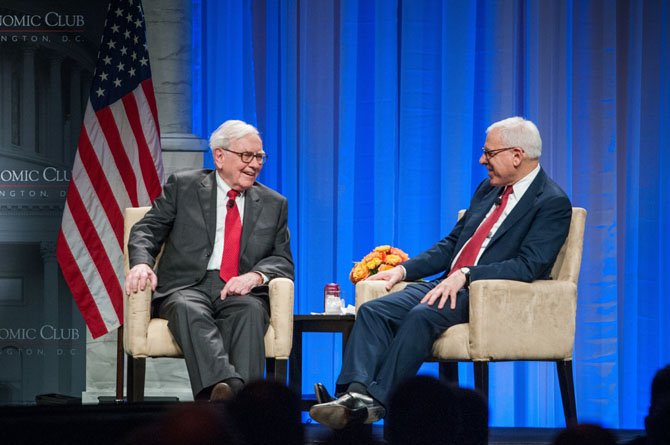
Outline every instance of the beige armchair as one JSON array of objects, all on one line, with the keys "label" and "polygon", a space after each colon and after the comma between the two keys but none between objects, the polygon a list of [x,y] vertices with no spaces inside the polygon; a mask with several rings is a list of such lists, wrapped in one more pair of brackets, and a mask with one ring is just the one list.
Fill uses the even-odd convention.
[{"label": "beige armchair", "polygon": [[[440,377],[458,383],[457,361],[474,361],[475,386],[488,397],[488,363],[498,361],[552,361],[556,363],[566,423],[570,425],[577,422],[572,365],[572,357],[575,333],[577,294],[577,284],[581,263],[586,213],[584,208],[573,208],[571,224],[568,236],[552,269],[551,280],[540,280],[530,283],[505,280],[482,280],[471,282],[469,298],[470,313],[468,323],[456,325],[445,331],[433,344],[433,360],[440,362]],[[364,281],[356,285],[356,308],[368,301],[385,295],[384,282]],[[396,285],[391,291],[399,291],[409,283],[403,282]]]},{"label": "beige armchair", "polygon": [[[128,296],[124,295],[124,334],[123,339],[124,349],[127,355],[127,393],[128,401],[142,401],[144,396],[145,364],[146,357],[166,357],[183,358],[182,352],[168,329],[166,319],[151,318],[151,288],[144,291],[135,293]],[[282,382],[286,382],[287,362],[292,346],[294,287],[293,281],[285,278],[278,278],[269,281],[269,298],[271,310],[270,326],[265,336],[266,374]],[[127,246],[130,229],[148,211],[150,207],[126,208],[124,220],[124,244],[125,270],[128,271],[128,255]]]}]

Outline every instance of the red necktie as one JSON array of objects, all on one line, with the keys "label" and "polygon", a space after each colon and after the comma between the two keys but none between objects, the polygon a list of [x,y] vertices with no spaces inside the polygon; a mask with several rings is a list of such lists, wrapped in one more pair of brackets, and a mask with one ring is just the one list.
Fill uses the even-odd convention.
[{"label": "red necktie", "polygon": [[242,227],[239,211],[236,204],[235,199],[238,193],[237,191],[231,189],[227,194],[228,198],[227,207],[227,212],[225,222],[224,248],[220,270],[220,277],[227,282],[233,277],[238,275],[239,271],[239,265],[240,243]]},{"label": "red necktie", "polygon": [[508,201],[509,195],[513,192],[513,187],[508,186],[502,194],[500,203],[479,227],[462,250],[460,255],[454,264],[449,275],[463,267],[474,265],[482,245],[484,241],[501,215]]}]

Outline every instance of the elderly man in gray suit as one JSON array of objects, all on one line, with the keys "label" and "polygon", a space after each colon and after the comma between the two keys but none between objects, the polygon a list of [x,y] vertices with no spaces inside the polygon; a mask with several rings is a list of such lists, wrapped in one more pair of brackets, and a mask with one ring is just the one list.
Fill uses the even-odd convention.
[{"label": "elderly man in gray suit", "polygon": [[[169,177],[162,192],[144,218],[133,227],[128,243],[130,270],[126,278],[125,291],[129,294],[150,285],[154,291],[153,298],[154,309],[160,317],[168,320],[168,327],[183,351],[195,399],[222,400],[232,398],[247,382],[264,376],[264,335],[269,324],[268,281],[279,276],[293,279],[294,271],[287,224],[287,198],[255,181],[267,158],[257,129],[241,121],[231,120],[222,124],[209,138],[216,169],[177,172]],[[152,271],[162,245],[164,249],[157,271]]]}]

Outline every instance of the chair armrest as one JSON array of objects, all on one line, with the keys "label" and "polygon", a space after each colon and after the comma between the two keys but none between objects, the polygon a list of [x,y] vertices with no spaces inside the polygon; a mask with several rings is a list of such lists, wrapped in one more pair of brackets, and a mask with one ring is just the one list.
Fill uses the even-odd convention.
[{"label": "chair armrest", "polygon": [[358,308],[363,304],[374,299],[381,297],[390,293],[399,291],[405,288],[410,283],[402,281],[398,283],[388,292],[385,287],[387,283],[384,281],[361,281],[356,284],[355,291],[355,307]]},{"label": "chair armrest", "polygon": [[274,331],[272,345],[266,344],[266,350],[270,345],[273,349],[268,351],[272,357],[281,358],[288,358],[292,346],[293,324],[294,294],[294,284],[292,280],[285,278],[275,278],[268,283],[269,289],[269,298],[271,314],[270,321],[270,325]]},{"label": "chair armrest", "polygon": [[471,283],[469,296],[470,316],[469,325],[470,353],[473,360],[555,360],[572,358],[575,332],[577,292],[576,284],[568,281],[541,280],[530,283],[505,280],[479,280]]},{"label": "chair armrest", "polygon": [[148,350],[147,341],[147,336],[151,313],[151,303],[152,291],[150,286],[147,286],[144,291],[139,291],[128,296],[124,293],[124,349],[126,353],[135,356],[139,356],[146,355]]}]

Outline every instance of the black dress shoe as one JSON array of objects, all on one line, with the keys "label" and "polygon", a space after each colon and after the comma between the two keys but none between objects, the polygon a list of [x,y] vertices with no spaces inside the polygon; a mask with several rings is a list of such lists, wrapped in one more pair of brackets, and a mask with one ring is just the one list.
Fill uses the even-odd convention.
[{"label": "black dress shoe", "polygon": [[331,402],[335,400],[335,398],[331,396],[325,386],[321,383],[314,383],[314,391],[316,398],[317,404],[321,404]]},{"label": "black dress shoe", "polygon": [[337,399],[331,402],[314,405],[310,410],[310,416],[316,421],[333,429],[339,430],[349,426],[372,423],[384,417],[385,413],[385,408],[371,397],[363,394],[353,392],[348,393]]},{"label": "black dress shoe", "polygon": [[220,402],[227,401],[233,399],[235,394],[230,385],[224,382],[220,382],[215,385],[212,389],[210,397],[210,402]]}]

